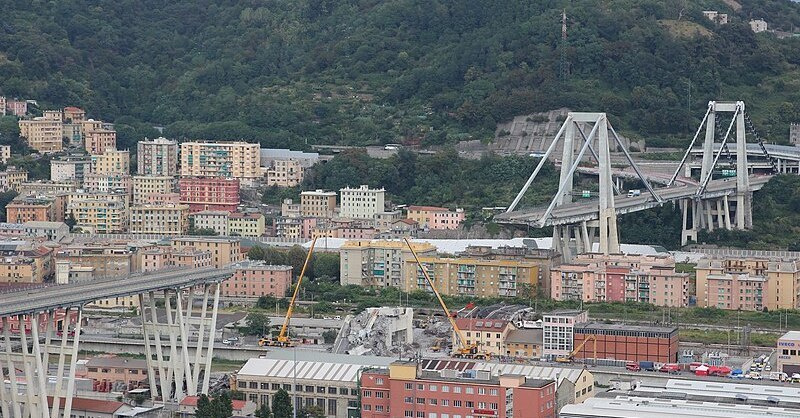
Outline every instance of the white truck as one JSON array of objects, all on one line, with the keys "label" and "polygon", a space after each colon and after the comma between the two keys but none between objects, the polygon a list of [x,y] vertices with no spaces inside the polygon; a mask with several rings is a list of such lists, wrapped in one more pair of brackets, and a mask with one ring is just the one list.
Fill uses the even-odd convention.
[{"label": "white truck", "polygon": [[641,195],[641,190],[637,189],[633,189],[628,191],[627,197],[636,197]]},{"label": "white truck", "polygon": [[769,380],[776,381],[780,381],[782,382],[788,380],[788,376],[786,373],[780,372],[770,372],[768,376]]}]

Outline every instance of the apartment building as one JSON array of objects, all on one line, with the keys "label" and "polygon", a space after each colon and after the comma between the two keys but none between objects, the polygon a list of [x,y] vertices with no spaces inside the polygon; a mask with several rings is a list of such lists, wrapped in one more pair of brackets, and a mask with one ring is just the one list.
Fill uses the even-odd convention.
[{"label": "apartment building", "polygon": [[512,247],[508,246],[495,248],[488,246],[469,245],[463,252],[459,254],[460,257],[490,260],[514,260],[534,263],[539,265],[539,274],[537,288],[543,294],[550,295],[550,272],[552,268],[561,264],[563,256],[553,249],[544,249],[525,247]]},{"label": "apartment building", "polygon": [[304,226],[304,219],[297,217],[278,217],[275,222],[276,230],[276,236],[287,238],[305,238],[303,224]]},{"label": "apartment building", "polygon": [[723,309],[761,310],[798,309],[798,295],[800,291],[800,267],[797,262],[778,259],[756,258],[742,259],[730,258],[724,259],[712,258],[700,260],[696,267],[696,283],[697,305],[703,307],[717,307]]},{"label": "apartment building", "polygon": [[204,211],[196,212],[191,215],[193,226],[195,230],[212,230],[221,236],[226,236],[230,235],[228,229],[228,216],[230,212],[224,211],[215,211],[208,210]]},{"label": "apartment building", "polygon": [[179,174],[177,169],[178,161],[178,142],[160,137],[153,139],[146,139],[137,143],[137,174],[144,176],[176,176]]},{"label": "apartment building", "polygon": [[300,205],[301,215],[304,217],[328,218],[333,217],[336,206],[336,193],[320,190],[319,189],[314,191],[305,191],[301,192],[301,201]]},{"label": "apartment building", "polygon": [[69,228],[65,223],[61,222],[35,221],[28,221],[23,224],[23,229],[26,236],[37,238],[44,238],[50,241],[59,242],[69,233]]},{"label": "apartment building", "polygon": [[110,128],[109,124],[91,119],[82,122],[83,145],[86,152],[91,155],[100,155],[105,153],[110,150],[116,150],[116,131]]},{"label": "apartment building", "polygon": [[274,160],[272,166],[266,170],[266,176],[267,186],[288,187],[296,187],[302,183],[304,173],[304,169],[300,161],[292,159],[287,160]]},{"label": "apartment building", "polygon": [[35,259],[30,257],[13,255],[15,256],[10,256],[0,257],[0,283],[40,283],[44,282],[47,272],[38,266]]},{"label": "apartment building", "polygon": [[72,193],[67,206],[67,213],[72,215],[76,221],[76,227],[91,233],[104,234],[123,233],[127,231],[129,225],[128,198],[115,193]]},{"label": "apartment building", "polygon": [[55,110],[43,111],[43,116],[30,119],[23,119],[19,120],[20,137],[25,138],[28,145],[32,148],[41,153],[50,153],[61,152],[63,149],[63,128],[61,111]]},{"label": "apartment building", "polygon": [[7,113],[21,118],[27,115],[27,100],[10,100],[6,99],[6,107]]},{"label": "apartment building", "polygon": [[235,212],[229,214],[227,219],[228,225],[228,233],[233,236],[252,237],[260,237],[264,235],[265,231],[265,218],[263,214],[259,213],[241,213]]},{"label": "apartment building", "polygon": [[281,206],[281,216],[285,217],[298,218],[301,216],[301,205],[298,203],[294,203],[292,199],[283,199]]},{"label": "apartment building", "polygon": [[388,211],[378,212],[374,215],[373,220],[373,227],[380,232],[386,232],[392,230],[392,225],[397,221],[403,219],[402,211],[396,210],[394,211]]},{"label": "apartment building", "polygon": [[165,195],[170,193],[174,193],[177,189],[177,180],[171,176],[149,175],[132,176],[133,205],[140,205],[148,204],[156,195]]},{"label": "apartment building", "polygon": [[376,214],[385,211],[385,189],[371,189],[366,185],[362,185],[357,188],[351,188],[347,187],[340,190],[340,211],[339,216],[343,218],[356,219],[368,219],[372,220]]},{"label": "apartment building", "polygon": [[616,302],[633,301],[673,307],[688,306],[690,275],[683,273],[675,273],[675,261],[671,256],[649,255],[632,255],[614,254],[606,256],[599,254],[583,254],[576,257],[572,263],[559,265],[551,270],[551,298],[558,300],[581,300],[585,302]]},{"label": "apartment building", "polygon": [[0,162],[3,164],[7,164],[11,157],[11,146],[9,145],[0,145]]},{"label": "apartment building", "polygon": [[72,269],[82,266],[92,279],[126,277],[139,269],[134,250],[124,241],[111,242],[107,241],[97,241],[95,242],[79,242],[63,245],[58,249],[55,255],[56,263],[65,262]]},{"label": "apartment building", "polygon": [[625,324],[611,324],[591,322],[576,324],[574,328],[574,346],[579,347],[586,339],[590,340],[576,353],[575,357],[581,359],[607,359],[636,362],[643,361],[652,361],[662,363],[670,363],[678,361],[679,340],[677,327],[669,327],[640,326]]},{"label": "apartment building", "polygon": [[95,193],[104,193],[119,192],[131,195],[133,188],[131,176],[126,174],[96,173],[88,173],[84,175],[83,185],[83,189],[88,192]]},{"label": "apartment building", "polygon": [[94,174],[107,174],[126,175],[130,174],[130,152],[126,150],[122,150],[122,151],[111,148],[112,149],[105,149],[101,154],[93,154],[91,157],[91,172]]},{"label": "apartment building", "polygon": [[532,359],[538,359],[542,357],[543,343],[543,329],[510,329],[504,340],[505,351],[505,355],[510,357]]},{"label": "apartment building", "polygon": [[212,256],[212,267],[221,268],[240,261],[244,258],[241,250],[240,241],[237,239],[209,237],[186,237],[184,238],[173,238],[171,242],[173,249],[180,250],[187,248],[192,248],[196,250],[210,252]]},{"label": "apartment building", "polygon": [[291,288],[292,280],[292,266],[271,265],[261,261],[245,260],[231,265],[235,270],[234,276],[222,283],[221,293],[223,296],[246,297],[255,299],[261,296],[273,296],[279,298],[285,297]]},{"label": "apartment building", "polygon": [[55,182],[76,181],[82,184],[85,174],[91,173],[91,159],[83,156],[61,156],[50,161],[50,180]]},{"label": "apartment building", "polygon": [[28,172],[17,168],[13,166],[8,166],[5,171],[0,171],[0,190],[5,191],[11,190],[18,191],[21,184],[28,181]]},{"label": "apartment building", "polygon": [[86,120],[86,112],[80,108],[72,106],[68,106],[63,109],[63,122],[69,123],[78,124]]},{"label": "apartment building", "polygon": [[184,234],[188,231],[189,223],[188,221],[189,209],[188,205],[139,205],[130,207],[130,233],[149,234],[178,235]]},{"label": "apartment building", "polygon": [[[434,281],[440,293],[448,295],[488,297],[515,297],[521,294],[521,290],[525,289],[535,293],[538,279],[538,264],[509,260],[484,260],[468,258],[441,258],[420,256],[420,260],[426,267],[429,274]],[[405,259],[405,291],[423,290],[432,291],[421,270],[417,265],[413,257]]]},{"label": "apartment building", "polygon": [[573,350],[574,330],[576,324],[588,322],[588,311],[563,309],[565,310],[556,310],[543,315],[543,355],[549,358],[567,355]]},{"label": "apartment building", "polygon": [[211,252],[203,250],[197,250],[192,247],[185,247],[181,249],[175,249],[168,246],[147,249],[139,252],[138,255],[140,265],[143,272],[156,271],[168,268],[179,268],[183,267],[187,268],[196,269],[204,268],[212,266],[212,257]]},{"label": "apartment building", "polygon": [[[343,286],[352,284],[379,288],[394,287],[401,289],[406,288],[407,268],[417,268],[406,261],[414,257],[404,241],[373,240],[354,240],[345,242],[340,248],[340,282]],[[436,252],[436,247],[426,243],[411,243],[415,251],[420,257],[433,257]]]},{"label": "apartment building", "polygon": [[6,205],[6,221],[16,223],[23,223],[31,221],[64,221],[64,213],[57,214],[57,206],[53,199],[44,197],[28,196],[19,196]]},{"label": "apartment building", "polygon": [[78,183],[71,181],[60,181],[62,182],[36,180],[34,181],[24,182],[20,184],[19,191],[19,195],[53,195],[65,193],[69,194],[78,189]]},{"label": "apartment building", "polygon": [[242,142],[185,142],[180,144],[181,177],[213,177],[236,178],[246,185],[250,185],[261,176],[259,165],[259,145]]},{"label": "apartment building", "polygon": [[416,221],[422,229],[429,230],[443,230],[458,229],[464,218],[465,214],[463,209],[459,208],[452,210],[446,208],[430,206],[420,206],[410,205],[407,210],[407,218]]},{"label": "apartment building", "polygon": [[[473,344],[477,345],[480,352],[491,354],[493,356],[503,356],[506,352],[506,339],[510,330],[513,328],[507,320],[497,320],[477,318],[456,318],[455,320],[465,339],[468,346]],[[453,330],[452,341],[454,347],[458,346],[458,337]]]},{"label": "apartment building", "polygon": [[180,194],[180,203],[189,205],[191,212],[210,210],[234,212],[240,203],[240,184],[238,179],[230,178],[181,178],[178,183]]},{"label": "apartment building", "polygon": [[65,107],[63,110],[63,137],[67,139],[68,146],[76,148],[83,148],[83,124],[86,120],[86,114],[84,110],[76,107]]},{"label": "apartment building", "polygon": [[492,417],[503,418],[517,417],[536,418],[556,418],[556,384],[554,380],[534,379],[518,374],[502,374],[496,377],[486,370],[420,370],[416,361],[395,361],[386,369],[368,369],[361,374],[361,418],[407,417],[430,418]]}]

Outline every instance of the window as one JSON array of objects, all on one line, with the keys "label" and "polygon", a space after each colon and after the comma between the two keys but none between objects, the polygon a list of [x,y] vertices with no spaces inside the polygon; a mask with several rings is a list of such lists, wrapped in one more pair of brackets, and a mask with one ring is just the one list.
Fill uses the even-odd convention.
[{"label": "window", "polygon": [[438,390],[438,389],[437,385],[433,385],[433,384],[429,386],[429,390],[434,392]]},{"label": "window", "polygon": [[416,398],[416,403],[419,404],[425,404],[425,398]]},{"label": "window", "polygon": [[424,390],[424,385],[422,384],[418,384],[417,386],[417,390]]},{"label": "window", "polygon": [[484,402],[479,402],[478,404],[478,408],[481,409],[486,409],[486,403]]},{"label": "window", "polygon": [[450,390],[449,386],[445,385],[444,384],[441,388],[441,391],[445,393],[448,393]]},{"label": "window", "polygon": [[498,396],[498,389],[490,389],[490,395],[496,396],[497,394]]},{"label": "window", "polygon": [[438,404],[438,400],[435,398],[430,398],[429,400],[429,404],[434,406]]},{"label": "window", "polygon": [[414,416],[413,411],[407,410],[405,410],[404,413],[404,417],[407,418],[413,418]]},{"label": "window", "polygon": [[384,410],[384,406],[382,405],[376,405],[375,407],[375,411],[378,412],[383,412]]},{"label": "window", "polygon": [[447,399],[441,399],[441,402],[440,400],[441,405],[446,407],[449,406],[449,400]]},{"label": "window", "polygon": [[466,387],[465,389],[465,393],[468,394],[474,394],[474,388],[472,387]]},{"label": "window", "polygon": [[[405,389],[408,390],[412,390],[413,388],[413,384],[411,383],[406,383],[405,385]],[[410,412],[412,411],[408,411],[406,412]]]},{"label": "window", "polygon": [[428,418],[437,418],[437,414],[435,413],[429,413]]},{"label": "window", "polygon": [[372,392],[368,390],[365,390],[363,393],[363,397],[367,398],[372,397]]},{"label": "window", "polygon": [[465,407],[470,408],[474,408],[474,402],[472,401],[465,401]]},{"label": "window", "polygon": [[371,405],[368,404],[364,404],[363,406],[363,410],[367,411],[371,411]]},{"label": "window", "polygon": [[314,391],[314,386],[305,386],[305,392],[313,393]]},{"label": "window", "polygon": [[490,409],[494,410],[498,410],[498,403],[491,403],[490,405]]},{"label": "window", "polygon": [[459,386],[455,386],[453,389],[453,393],[461,393],[461,387]]},{"label": "window", "polygon": [[337,413],[338,408],[337,407],[337,400],[333,399],[329,399],[328,402],[328,415],[334,415],[334,417]]},{"label": "window", "polygon": [[322,393],[322,394],[326,393],[326,387],[322,386],[317,386],[316,391],[316,393]]},{"label": "window", "polygon": [[376,394],[376,398],[383,399],[385,395],[385,392],[382,392],[376,391],[375,396]]},{"label": "window", "polygon": [[460,400],[454,400],[453,402],[453,406],[456,407],[461,407],[462,405],[462,401]]},{"label": "window", "polygon": [[411,397],[405,397],[404,400],[405,403],[412,404],[413,402],[413,398]]},{"label": "window", "polygon": [[377,378],[376,380],[376,384],[381,385],[385,384],[384,383],[384,382],[383,378]]},{"label": "window", "polygon": [[478,394],[481,395],[485,395],[486,393],[486,389],[482,387],[480,388],[478,388]]},{"label": "window", "polygon": [[418,411],[417,414],[417,418],[425,418],[425,413],[420,411]]},{"label": "window", "polygon": [[348,392],[348,388],[339,388],[339,395],[347,395],[349,391]]},{"label": "window", "polygon": [[280,384],[274,383],[272,383],[271,386],[271,390],[272,390],[276,391],[280,389]]},{"label": "window", "polygon": [[337,389],[334,387],[328,387],[327,391],[329,395],[330,394],[335,394],[337,393]]}]

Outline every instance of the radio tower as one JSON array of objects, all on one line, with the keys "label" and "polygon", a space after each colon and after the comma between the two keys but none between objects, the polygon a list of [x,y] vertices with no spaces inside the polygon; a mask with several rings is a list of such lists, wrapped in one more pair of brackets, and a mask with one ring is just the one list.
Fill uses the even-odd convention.
[{"label": "radio tower", "polygon": [[566,82],[568,75],[569,70],[568,65],[566,58],[567,38],[567,19],[565,9],[562,12],[562,33],[560,47],[560,70],[559,77],[562,82]]}]

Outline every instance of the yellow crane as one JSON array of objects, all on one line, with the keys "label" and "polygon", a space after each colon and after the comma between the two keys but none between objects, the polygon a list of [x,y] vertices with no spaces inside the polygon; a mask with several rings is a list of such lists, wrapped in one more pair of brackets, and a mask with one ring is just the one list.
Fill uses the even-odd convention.
[{"label": "yellow crane", "polygon": [[315,237],[312,241],[310,248],[308,252],[289,305],[286,314],[284,321],[279,334],[276,339],[266,338],[261,338],[258,343],[261,346],[292,347],[294,344],[288,336],[288,328],[295,304],[297,299],[304,275],[312,255],[317,238]]},{"label": "yellow crane", "polygon": [[437,289],[434,283],[430,277],[426,267],[421,262],[416,252],[413,248],[408,238],[403,238],[406,244],[413,256],[417,264],[420,268],[428,284],[437,298],[453,329],[458,341],[458,347],[453,350],[452,355],[457,358],[486,359],[490,359],[490,353],[479,352],[477,344],[468,344],[462,332],[458,326],[454,318]]},{"label": "yellow crane", "polygon": [[574,356],[578,354],[591,339],[593,342],[593,357],[596,362],[597,354],[597,340],[596,336],[592,334],[585,339],[573,350],[566,356],[561,356],[556,358],[556,362],[565,363],[570,363],[574,360]]}]

